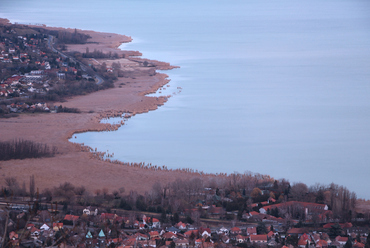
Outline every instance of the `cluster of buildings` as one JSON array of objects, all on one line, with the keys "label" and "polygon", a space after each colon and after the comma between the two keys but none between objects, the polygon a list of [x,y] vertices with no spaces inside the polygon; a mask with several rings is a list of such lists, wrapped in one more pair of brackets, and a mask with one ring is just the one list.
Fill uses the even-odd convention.
[{"label": "cluster of buildings", "polygon": [[[89,208],[84,209],[80,215],[59,215],[54,211],[42,210],[26,222],[23,229],[18,227],[21,219],[26,220],[26,211],[19,210],[12,214],[16,219],[9,219],[8,226],[7,241],[14,247],[40,247],[62,245],[73,247],[124,247],[128,248],[141,247],[162,247],[166,248],[183,247],[211,248],[216,247],[248,246],[261,247],[314,247],[318,248],[333,247],[342,248],[350,241],[351,247],[364,248],[366,243],[369,230],[367,227],[355,227],[350,223],[336,223],[330,222],[317,227],[303,228],[292,227],[299,221],[295,220],[288,227],[286,219],[273,217],[265,213],[267,205],[258,212],[245,213],[246,222],[215,222],[204,220],[197,226],[181,221],[173,225],[162,223],[153,216],[149,217],[144,214],[140,215],[125,212],[125,217],[115,213],[98,213],[97,209],[93,210]],[[270,206],[283,209],[293,205],[301,205],[309,216],[316,211],[327,211],[322,204],[308,205],[304,202],[288,202],[284,204],[268,205]],[[334,227],[340,232],[333,236],[332,231]]]},{"label": "cluster of buildings", "polygon": [[[45,94],[52,88],[54,83],[58,83],[61,79],[65,80],[68,74],[76,77],[78,70],[74,64],[68,63],[68,58],[64,58],[52,52],[47,50],[47,45],[48,39],[46,35],[32,35],[36,38],[29,38],[22,36],[12,35],[13,39],[0,36],[0,98],[25,97],[35,94]],[[14,70],[16,73],[14,76]],[[10,74],[12,76],[6,76]]]}]

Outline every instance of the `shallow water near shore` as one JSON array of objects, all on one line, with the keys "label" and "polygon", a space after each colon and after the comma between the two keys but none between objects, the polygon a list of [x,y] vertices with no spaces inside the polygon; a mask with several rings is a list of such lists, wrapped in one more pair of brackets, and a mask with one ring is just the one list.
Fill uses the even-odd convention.
[{"label": "shallow water near shore", "polygon": [[152,1],[73,1],[56,2],[41,0],[31,2],[23,0],[0,3],[0,16],[23,23],[44,23],[51,26],[73,27],[125,34],[133,37],[135,42],[124,45],[124,49],[139,50],[144,57],[169,62],[182,68],[166,72],[171,80],[167,93],[177,92],[177,87],[182,87],[182,92],[170,98],[168,102],[155,111],[131,117],[117,132],[80,133],[72,142],[79,142],[102,151],[114,152],[114,158],[127,162],[143,162],[166,166],[170,168],[192,168],[209,172],[239,172],[250,171],[301,182],[311,185],[317,182],[324,184],[335,183],[344,185],[357,193],[359,197],[369,198],[370,151],[370,4],[366,1],[332,0],[323,2],[316,0],[307,2],[287,0],[277,2],[267,1],[232,1],[210,0],[170,1],[166,0]]}]

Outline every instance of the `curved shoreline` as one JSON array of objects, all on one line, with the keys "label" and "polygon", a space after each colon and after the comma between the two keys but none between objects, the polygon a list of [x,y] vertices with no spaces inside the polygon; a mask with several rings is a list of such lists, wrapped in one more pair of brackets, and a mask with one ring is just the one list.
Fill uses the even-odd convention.
[{"label": "curved shoreline", "polygon": [[[99,91],[83,96],[78,96],[70,98],[65,102],[53,104],[81,109],[81,114],[66,113],[50,114],[23,114],[18,117],[0,121],[0,130],[7,130],[0,138],[3,141],[21,138],[58,147],[60,153],[51,158],[2,161],[0,165],[0,183],[4,184],[6,177],[15,177],[19,183],[28,182],[30,176],[35,175],[36,185],[40,190],[53,187],[67,181],[75,185],[82,185],[92,192],[97,189],[106,188],[113,190],[122,187],[142,193],[149,191],[154,183],[159,181],[165,184],[172,182],[177,178],[187,179],[196,176],[204,178],[217,176],[208,174],[191,171],[187,169],[165,170],[165,167],[151,166],[140,163],[128,163],[99,158],[99,153],[95,154],[87,151],[92,150],[68,141],[74,134],[89,131],[101,131],[114,130],[123,124],[114,125],[99,123],[102,118],[119,116],[123,113],[129,113],[133,115],[144,113],[155,110],[166,102],[170,96],[151,97],[147,95],[166,85],[169,81],[168,76],[162,73],[157,73],[156,70],[166,70],[177,68],[168,63],[136,57],[131,59],[130,56],[142,55],[136,51],[123,51],[118,48],[122,43],[124,37],[129,37],[116,34],[102,33],[92,31],[78,30],[78,32],[88,33],[94,42],[82,45],[68,45],[68,50],[84,51],[88,45],[90,50],[100,47],[103,52],[116,52],[122,55],[120,62],[130,76],[118,79],[115,83],[115,88]],[[143,66],[145,60],[153,66],[151,67]],[[100,59],[99,62],[109,62]],[[43,25],[41,28],[50,28]]]}]

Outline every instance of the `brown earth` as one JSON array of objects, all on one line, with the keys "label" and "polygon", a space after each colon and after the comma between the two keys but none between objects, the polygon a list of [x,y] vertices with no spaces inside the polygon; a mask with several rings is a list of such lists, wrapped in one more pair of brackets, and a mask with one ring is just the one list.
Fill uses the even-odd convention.
[{"label": "brown earth", "polygon": [[[184,179],[200,175],[182,171],[160,170],[153,168],[139,168],[140,166],[102,160],[92,153],[86,152],[86,148],[67,141],[75,132],[112,130],[118,127],[107,124],[99,124],[100,120],[105,117],[116,116],[124,112],[135,114],[147,112],[156,109],[167,101],[167,97],[150,97],[145,95],[154,91],[168,83],[167,75],[160,73],[149,73],[153,68],[144,67],[142,63],[144,59],[127,57],[119,60],[123,69],[133,71],[136,77],[120,78],[115,84],[115,88],[100,91],[84,96],[73,97],[62,103],[55,103],[55,105],[78,108],[82,113],[21,114],[18,118],[0,119],[0,141],[7,141],[15,139],[23,139],[43,143],[57,147],[59,153],[54,157],[46,158],[4,161],[0,162],[0,185],[4,185],[5,177],[15,177],[20,183],[25,182],[27,186],[30,176],[34,174],[36,185],[40,190],[53,187],[67,181],[77,186],[82,185],[92,192],[98,189],[107,188],[111,191],[123,187],[127,190],[134,190],[143,193],[150,190],[153,184],[157,181],[163,183],[171,182],[177,178]],[[90,31],[78,30],[89,34],[92,38],[88,44],[68,46],[68,49],[84,52],[87,45],[90,51],[96,49],[124,54],[139,54],[135,52],[122,52],[117,48],[123,42],[128,42],[132,40],[127,36]],[[167,63],[147,60],[158,69],[170,69],[174,68]],[[108,64],[113,62],[98,60]]]}]

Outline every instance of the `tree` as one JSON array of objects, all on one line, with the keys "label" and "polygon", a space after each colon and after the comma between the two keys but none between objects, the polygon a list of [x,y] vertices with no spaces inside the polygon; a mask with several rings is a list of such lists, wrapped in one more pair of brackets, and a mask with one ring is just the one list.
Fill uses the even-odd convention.
[{"label": "tree", "polygon": [[161,215],[160,220],[162,223],[166,223],[167,221],[167,217],[166,212],[163,208]]},{"label": "tree", "polygon": [[365,248],[370,248],[370,232],[367,236],[365,246]]},{"label": "tree", "polygon": [[263,222],[259,222],[256,228],[257,232],[257,234],[265,234],[267,233],[267,229],[264,223]]},{"label": "tree", "polygon": [[352,244],[351,237],[348,237],[348,239],[344,246],[344,248],[352,248]]},{"label": "tree", "polygon": [[179,214],[176,212],[173,217],[173,219],[174,223],[178,223],[179,221]]},{"label": "tree", "polygon": [[308,188],[306,184],[302,183],[294,183],[290,190],[290,197],[298,201],[303,201],[306,197],[307,192],[308,194]]},{"label": "tree", "polygon": [[30,176],[30,193],[31,201],[32,201],[35,195],[35,184],[34,175]]},{"label": "tree", "polygon": [[332,238],[334,238],[342,234],[343,229],[342,228],[337,222],[336,224],[332,225],[330,229],[329,230],[329,236]]},{"label": "tree", "polygon": [[254,188],[251,193],[251,197],[254,198],[256,198],[262,195],[262,193],[260,189],[258,188]]}]

